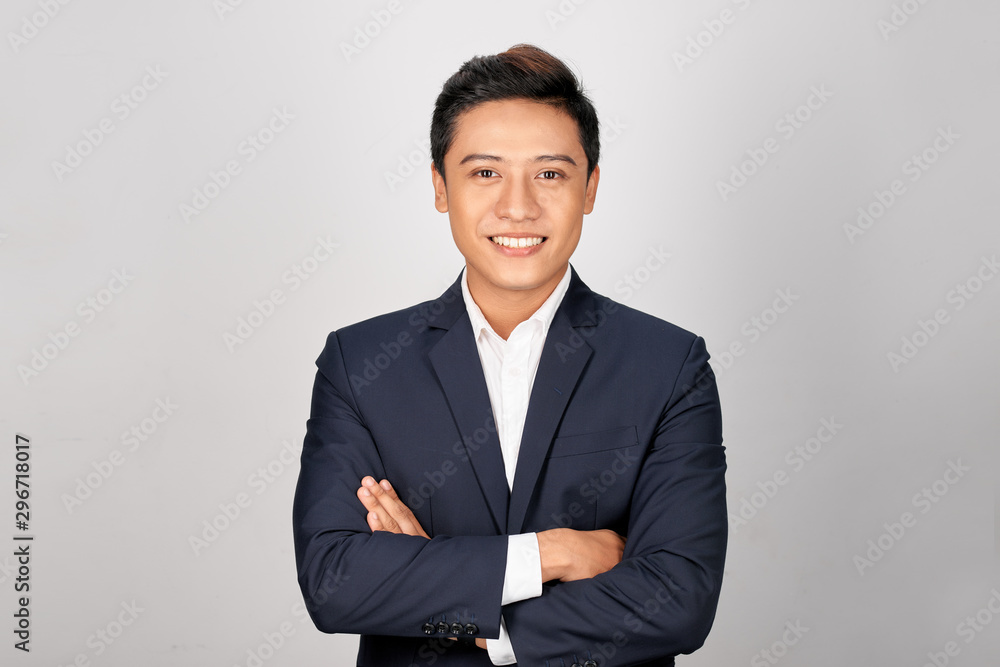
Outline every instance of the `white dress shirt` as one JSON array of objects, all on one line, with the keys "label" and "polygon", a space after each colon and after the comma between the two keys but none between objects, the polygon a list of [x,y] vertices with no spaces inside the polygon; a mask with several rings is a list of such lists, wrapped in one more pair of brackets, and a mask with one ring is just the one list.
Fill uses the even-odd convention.
[{"label": "white dress shirt", "polygon": [[[485,377],[498,434],[508,486],[512,488],[529,399],[545,339],[554,316],[569,286],[571,272],[568,265],[565,274],[552,293],[533,315],[516,326],[506,341],[495,332],[472,297],[467,284],[467,268],[462,271],[462,293],[470,319]],[[539,596],[542,591],[541,566],[536,533],[509,536],[507,560],[501,605]],[[494,665],[511,665],[517,661],[502,617],[499,640],[487,640],[489,656]]]}]

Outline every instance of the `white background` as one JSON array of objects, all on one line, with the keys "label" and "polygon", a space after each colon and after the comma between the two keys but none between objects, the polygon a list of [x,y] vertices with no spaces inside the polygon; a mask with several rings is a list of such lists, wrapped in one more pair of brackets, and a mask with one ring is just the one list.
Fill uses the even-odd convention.
[{"label": "white background", "polygon": [[[790,0],[646,2],[400,2],[394,15],[386,2],[245,1],[231,12],[208,0],[54,2],[8,0],[0,13],[0,189],[0,289],[3,317],[0,375],[0,619],[0,663],[29,665],[252,665],[262,649],[265,665],[353,665],[356,637],[321,635],[298,612],[289,513],[317,356],[330,329],[438,296],[463,266],[444,217],[433,209],[426,141],[433,102],[444,80],[467,58],[530,41],[567,60],[581,76],[601,115],[605,137],[599,197],[572,263],[590,288],[705,336],[722,391],[733,523],[725,584],[715,626],[705,647],[680,665],[771,665],[761,651],[772,649],[782,665],[923,665],[955,641],[949,665],[992,666],[1000,645],[1000,618],[971,633],[960,626],[998,591],[995,466],[1000,283],[987,263],[1000,252],[997,207],[999,5],[989,0]],[[14,433],[31,437],[31,653],[14,650]],[[824,418],[843,426],[803,466],[785,455],[817,435]],[[226,339],[274,289],[284,298],[239,344]],[[98,639],[132,602],[143,610],[110,645]],[[241,169],[224,188],[205,187],[231,159]],[[241,144],[257,133],[272,141],[250,161]],[[326,261],[310,263],[318,237],[339,245]],[[724,197],[718,188],[735,170],[753,174]],[[265,133],[275,109],[295,116],[279,133]],[[779,147],[761,167],[748,162],[771,137]],[[650,246],[672,255],[662,269],[647,271]],[[298,285],[285,275],[296,263],[316,270]],[[887,531],[907,511],[914,519],[898,540]],[[795,297],[784,313],[769,312],[780,290]],[[783,644],[787,622],[809,629],[792,644]],[[162,423],[152,420],[158,400],[177,405]],[[862,206],[881,215],[852,233]],[[223,516],[241,493],[249,500],[234,520]],[[122,438],[133,427],[148,430],[137,447]],[[880,211],[895,179],[905,189]],[[797,114],[799,126],[790,137],[785,114]],[[955,462],[968,471],[940,482]],[[914,173],[912,157],[936,160]]]}]

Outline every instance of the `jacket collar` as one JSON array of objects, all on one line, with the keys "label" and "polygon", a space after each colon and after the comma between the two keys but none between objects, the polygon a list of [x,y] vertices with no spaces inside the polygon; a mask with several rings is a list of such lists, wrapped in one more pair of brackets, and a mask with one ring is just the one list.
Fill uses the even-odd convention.
[{"label": "jacket collar", "polygon": [[[556,313],[556,319],[562,311],[571,326],[595,326],[594,314],[597,309],[595,295],[580,278],[574,267],[570,264],[570,282],[565,295]],[[462,282],[463,268],[454,282],[443,294],[431,303],[432,311],[437,303],[445,308],[441,314],[427,325],[431,328],[450,330],[463,315],[468,316],[462,294]]]},{"label": "jacket collar", "polygon": [[512,491],[508,489],[498,437],[486,384],[468,313],[461,295],[461,272],[455,283],[431,305],[431,311],[442,310],[430,323],[428,327],[447,330],[428,355],[449,404],[477,478],[493,517],[497,534],[515,534],[522,531],[531,496],[558,425],[592,352],[590,345],[576,329],[595,326],[596,298],[571,266],[570,284],[549,328],[529,401]]}]

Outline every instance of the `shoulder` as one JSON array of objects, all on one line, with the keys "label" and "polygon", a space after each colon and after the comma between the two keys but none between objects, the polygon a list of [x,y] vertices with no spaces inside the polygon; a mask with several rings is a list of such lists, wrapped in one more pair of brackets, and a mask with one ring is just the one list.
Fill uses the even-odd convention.
[{"label": "shoulder", "polygon": [[660,317],[630,307],[591,290],[583,285],[583,290],[570,307],[576,309],[577,327],[583,335],[589,334],[596,341],[611,345],[619,345],[630,351],[670,350],[687,352],[700,341],[704,345],[702,339],[695,333]]},{"label": "shoulder", "polygon": [[356,356],[363,357],[378,354],[380,350],[395,350],[401,347],[408,347],[426,338],[426,334],[430,329],[447,328],[465,309],[460,286],[457,282],[438,297],[401,309],[370,318],[339,328],[328,335],[325,350],[320,360],[334,349],[345,358]]}]

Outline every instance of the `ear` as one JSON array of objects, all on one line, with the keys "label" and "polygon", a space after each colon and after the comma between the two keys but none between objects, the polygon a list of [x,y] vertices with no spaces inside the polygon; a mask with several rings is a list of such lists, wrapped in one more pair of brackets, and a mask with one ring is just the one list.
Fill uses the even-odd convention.
[{"label": "ear", "polygon": [[448,206],[447,191],[444,178],[438,171],[435,164],[431,163],[432,180],[435,196],[435,207],[439,212],[444,213],[448,212]]},{"label": "ear", "polygon": [[593,211],[600,175],[600,169],[599,165],[596,165],[588,181],[585,198],[584,214],[589,214]]}]

